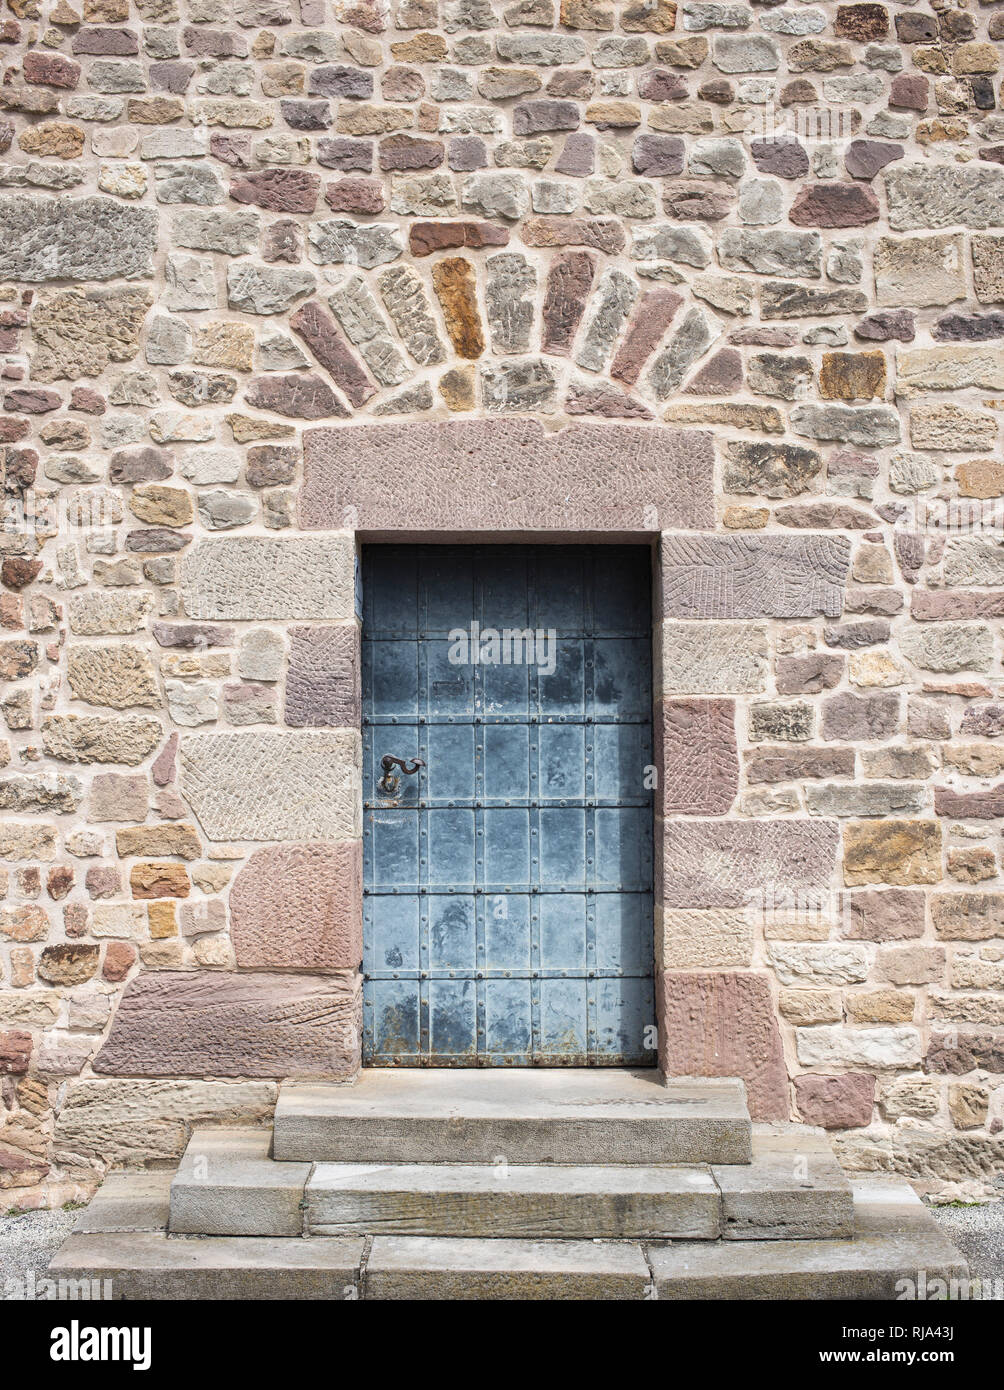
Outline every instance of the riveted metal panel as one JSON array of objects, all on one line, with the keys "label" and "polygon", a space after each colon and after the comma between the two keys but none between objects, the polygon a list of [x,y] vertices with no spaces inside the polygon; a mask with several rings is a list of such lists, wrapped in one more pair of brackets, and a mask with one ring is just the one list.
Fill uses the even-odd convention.
[{"label": "riveted metal panel", "polygon": [[[364,1059],[376,1065],[641,1065],[653,1063],[652,793],[645,786],[645,770],[652,762],[650,560],[648,550],[633,547],[371,546],[363,552],[364,966]],[[476,637],[457,647],[457,630]],[[405,762],[385,770],[385,754]],[[509,636],[493,648],[493,632]]]}]

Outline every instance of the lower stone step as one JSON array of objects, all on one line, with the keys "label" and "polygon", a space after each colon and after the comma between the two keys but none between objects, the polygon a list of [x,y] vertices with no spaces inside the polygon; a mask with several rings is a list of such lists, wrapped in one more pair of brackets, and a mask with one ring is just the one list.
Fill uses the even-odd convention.
[{"label": "lower stone step", "polygon": [[905,1182],[878,1180],[851,1183],[855,1205],[855,1233],[852,1239],[822,1240],[723,1242],[683,1242],[647,1247],[658,1299],[745,1300],[898,1300],[917,1288],[920,1272],[925,1270],[928,1289],[934,1279],[963,1280],[969,1276],[965,1260],[943,1234],[919,1198]]},{"label": "lower stone step", "polygon": [[386,1165],[318,1164],[306,1188],[306,1227],[312,1235],[354,1234],[551,1239],[644,1238],[652,1236],[710,1240],[720,1235],[720,1194],[707,1167],[554,1166]]},{"label": "lower stone step", "polygon": [[[898,1299],[924,1271],[929,1289],[935,1279],[964,1281],[969,1275],[965,1263],[906,1183],[883,1181],[855,1183],[856,1233],[851,1239],[656,1242],[573,1240],[460,1239],[451,1237],[378,1236],[370,1242],[355,1236],[310,1238],[228,1237],[193,1238],[166,1234],[166,1189],[158,1226],[147,1230],[99,1230],[105,1213],[111,1225],[121,1225],[130,1206],[121,1181],[112,1199],[81,1215],[81,1229],[70,1236],[50,1265],[50,1277],[71,1281],[101,1280],[102,1293],[114,1299],[540,1299]],[[148,1194],[132,1205],[133,1220],[153,1220]]]},{"label": "lower stone step", "polygon": [[282,1086],[274,1120],[274,1157],[279,1160],[375,1163],[491,1163],[500,1158],[511,1165],[558,1164],[749,1163],[751,1155],[751,1129],[742,1082],[734,1079],[674,1078],[663,1084],[656,1070],[401,1070],[370,1068],[353,1084],[286,1083]]},{"label": "lower stone step", "polygon": [[853,1231],[853,1203],[850,1188],[823,1132],[802,1126],[757,1126],[753,1132],[753,1163],[738,1165],[578,1165],[298,1163],[272,1160],[268,1130],[199,1128],[194,1133],[170,1189],[170,1231],[175,1234],[287,1236],[360,1234],[548,1239],[776,1239],[840,1237]]}]

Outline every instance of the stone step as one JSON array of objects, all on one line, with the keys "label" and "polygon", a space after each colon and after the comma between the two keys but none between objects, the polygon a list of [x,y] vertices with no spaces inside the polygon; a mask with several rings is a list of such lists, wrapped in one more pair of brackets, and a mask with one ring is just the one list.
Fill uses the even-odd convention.
[{"label": "stone step", "polygon": [[402,1070],[369,1068],[354,1084],[286,1083],[281,1089],[274,1122],[274,1158],[285,1161],[375,1163],[492,1163],[499,1159],[514,1165],[749,1163],[751,1156],[751,1129],[742,1081],[731,1079],[676,1078],[663,1085],[656,1070]]},{"label": "stone step", "polygon": [[851,1182],[855,1205],[855,1232],[852,1238],[833,1240],[751,1240],[743,1242],[683,1242],[647,1247],[658,1299],[746,1300],[809,1299],[842,1300],[897,1300],[912,1286],[915,1290],[920,1272],[924,1270],[929,1290],[934,1279],[967,1279],[967,1262],[944,1235],[908,1183],[883,1179]]},{"label": "stone step", "polygon": [[271,1236],[385,1234],[473,1237],[560,1238],[782,1239],[836,1237],[853,1231],[853,1206],[850,1188],[822,1132],[799,1126],[756,1126],[753,1131],[753,1162],[745,1165],[701,1165],[315,1164],[272,1160],[269,1132],[259,1129],[196,1128],[170,1189],[170,1231],[175,1234]]},{"label": "stone step", "polygon": [[361,1236],[317,1236],[307,1240],[255,1236],[193,1237],[168,1234],[167,1184],[158,1203],[144,1174],[138,1176],[140,1187],[130,1193],[131,1177],[106,1183],[49,1266],[49,1277],[70,1281],[79,1294],[80,1280],[101,1280],[99,1295],[117,1299],[608,1299],[898,1299],[923,1270],[930,1291],[936,1280],[967,1279],[967,1265],[905,1182],[882,1180],[852,1183],[857,1221],[854,1237],[823,1240],[672,1241],[536,1240],[377,1235],[370,1243]]},{"label": "stone step", "polygon": [[378,1165],[319,1163],[306,1187],[307,1229],[311,1235],[353,1234],[517,1238],[530,1240],[664,1237],[711,1241],[720,1235],[720,1194],[707,1166],[634,1167],[626,1164],[601,1166]]},{"label": "stone step", "polygon": [[271,1159],[271,1131],[258,1129],[196,1128],[170,1187],[170,1231],[177,1234],[294,1237],[302,1235],[304,1190],[311,1171],[310,1163],[276,1162]]},{"label": "stone step", "polygon": [[712,1165],[711,1173],[721,1197],[721,1236],[728,1241],[782,1240],[835,1238],[854,1234],[854,1201],[850,1183],[836,1159],[824,1131],[800,1124],[754,1125],[753,1130],[753,1162],[749,1165]]}]

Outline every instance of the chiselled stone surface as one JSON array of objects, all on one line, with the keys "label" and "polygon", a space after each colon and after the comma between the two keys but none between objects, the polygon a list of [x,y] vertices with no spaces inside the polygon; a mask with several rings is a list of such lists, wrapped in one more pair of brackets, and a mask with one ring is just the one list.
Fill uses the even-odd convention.
[{"label": "chiselled stone surface", "polygon": [[285,692],[285,723],[297,727],[354,726],[359,723],[360,705],[359,676],[359,632],[354,623],[320,627],[294,627],[290,633],[290,653]]},{"label": "chiselled stone surface", "polygon": [[[699,432],[654,431],[643,426],[574,425],[554,435],[545,435],[538,423],[455,422],[309,431],[304,436],[306,478],[301,504],[302,523],[309,529],[329,529],[348,507],[355,507],[359,527],[383,525],[388,514],[407,510],[410,528],[532,529],[543,511],[549,511],[554,523],[569,529],[611,529],[621,525],[636,526],[643,507],[652,507],[669,524],[704,525],[710,493],[710,437]],[[614,447],[621,447],[631,464],[614,473],[603,464]],[[437,477],[449,478],[449,488],[436,484]],[[497,497],[501,481],[505,480],[505,498]]]},{"label": "chiselled stone surface", "polygon": [[840,536],[790,536],[701,537],[666,536],[663,540],[663,613],[671,618],[789,618],[840,614],[850,551],[849,543]]},{"label": "chiselled stone surface", "polygon": [[354,731],[324,731],[307,733],[229,733],[189,735],[182,741],[182,788],[209,840],[287,840],[352,838],[359,834],[358,787],[359,739]]},{"label": "chiselled stone surface", "polygon": [[353,545],[348,535],[321,539],[311,538],[299,541],[284,538],[252,537],[201,540],[182,560],[181,589],[187,615],[193,618],[218,619],[345,620],[353,613]]},{"label": "chiselled stone surface", "polygon": [[153,298],[147,289],[102,289],[83,292],[77,290],[59,291],[41,295],[31,317],[34,348],[31,365],[33,378],[39,382],[100,375],[111,362],[121,363],[132,360],[139,351],[140,330]]},{"label": "chiselled stone surface", "polygon": [[283,845],[256,850],[234,881],[229,900],[237,965],[243,969],[354,970],[362,957],[361,923],[362,919],[361,858],[358,842],[347,841],[338,843],[312,843]]},{"label": "chiselled stone surface", "polygon": [[116,199],[99,197],[42,199],[20,195],[0,198],[0,278],[34,282],[62,279],[100,280],[149,277],[153,274],[152,256],[157,237],[157,214],[153,209],[129,207]]},{"label": "chiselled stone surface", "polygon": [[99,1075],[159,1076],[284,1077],[290,1074],[337,1078],[353,1075],[358,1064],[357,1036],[359,995],[355,974],[319,976],[258,972],[245,974],[154,970],[142,974],[129,984],[115,1017],[112,1031],[92,1065]]},{"label": "chiselled stone surface", "polygon": [[787,890],[827,887],[837,859],[838,833],[835,821],[794,819],[774,821],[680,820],[666,826],[664,845],[663,898],[668,907],[739,907],[751,902],[756,907],[759,896],[781,887]]},{"label": "chiselled stone surface", "polygon": [[660,667],[659,677],[662,691],[667,694],[725,694],[758,692],[766,688],[768,643],[765,625],[755,623],[716,623],[710,626],[705,623],[663,622],[661,626]]},{"label": "chiselled stone surface", "polygon": [[735,730],[735,706],[732,700],[691,700],[665,700],[658,708],[658,736],[661,744],[662,790],[662,814],[725,815],[731,808],[738,790],[739,770]]}]

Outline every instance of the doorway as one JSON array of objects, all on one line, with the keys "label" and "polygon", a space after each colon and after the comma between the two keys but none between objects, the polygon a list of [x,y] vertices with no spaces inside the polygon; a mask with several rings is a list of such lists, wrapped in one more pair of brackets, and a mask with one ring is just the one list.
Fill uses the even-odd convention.
[{"label": "doorway", "polygon": [[381,1066],[654,1066],[651,553],[646,546],[370,545],[362,555],[363,625],[364,1063]]}]

